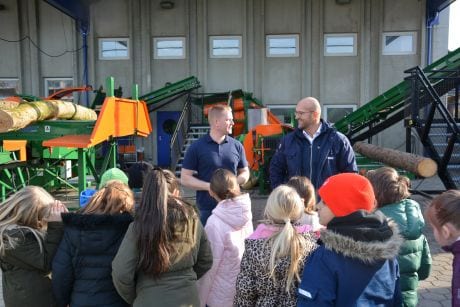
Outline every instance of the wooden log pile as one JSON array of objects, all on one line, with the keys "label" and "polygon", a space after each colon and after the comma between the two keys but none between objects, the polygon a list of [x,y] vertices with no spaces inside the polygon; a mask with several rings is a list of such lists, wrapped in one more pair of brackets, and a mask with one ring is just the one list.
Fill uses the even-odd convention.
[{"label": "wooden log pile", "polygon": [[37,121],[51,119],[85,120],[96,120],[97,116],[94,110],[70,102],[59,100],[45,100],[39,101],[18,103],[13,101],[4,100],[0,100],[0,133],[17,130],[23,128],[32,123]]},{"label": "wooden log pile", "polygon": [[429,158],[396,150],[376,146],[371,144],[361,142],[357,142],[353,145],[353,149],[357,152],[367,157],[376,161],[381,162],[389,166],[406,170],[422,177],[429,177],[434,176],[437,172],[437,165],[435,161]]}]

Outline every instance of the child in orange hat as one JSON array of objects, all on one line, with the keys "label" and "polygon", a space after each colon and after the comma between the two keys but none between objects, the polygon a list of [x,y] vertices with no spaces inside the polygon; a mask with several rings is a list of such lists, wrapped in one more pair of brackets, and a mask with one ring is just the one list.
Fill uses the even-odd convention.
[{"label": "child in orange hat", "polygon": [[396,258],[402,242],[396,224],[390,221],[380,212],[372,213],[375,206],[375,197],[371,183],[363,176],[353,173],[344,173],[329,177],[318,191],[321,200],[318,204],[320,223],[328,228],[321,231],[321,245],[310,257],[305,266],[301,283],[298,290],[298,306],[372,306],[398,306],[402,304],[399,282],[399,267]]}]

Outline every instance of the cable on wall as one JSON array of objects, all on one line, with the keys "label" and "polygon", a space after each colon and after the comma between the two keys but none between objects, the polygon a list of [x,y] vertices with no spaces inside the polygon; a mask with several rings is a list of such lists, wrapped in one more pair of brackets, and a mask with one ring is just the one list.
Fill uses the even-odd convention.
[{"label": "cable on wall", "polygon": [[74,53],[79,51],[83,49],[83,46],[80,47],[74,50],[66,50],[63,52],[59,54],[55,55],[50,54],[40,48],[29,36],[26,36],[18,40],[10,40],[0,37],[0,40],[3,41],[11,43],[17,43],[25,40],[28,39],[32,45],[36,47],[39,52],[49,57],[51,57],[55,58],[60,57],[68,53]]}]

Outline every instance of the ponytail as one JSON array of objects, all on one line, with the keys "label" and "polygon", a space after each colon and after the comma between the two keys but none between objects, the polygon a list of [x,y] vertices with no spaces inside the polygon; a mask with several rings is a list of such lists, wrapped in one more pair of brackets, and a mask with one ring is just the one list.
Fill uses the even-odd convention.
[{"label": "ponytail", "polygon": [[170,264],[170,249],[169,242],[170,236],[169,229],[170,229],[167,217],[168,213],[168,186],[165,177],[161,170],[155,169],[148,173],[144,181],[143,190],[141,201],[134,220],[134,229],[137,236],[137,244],[140,256],[138,265],[140,269],[149,275],[157,277],[168,269]]},{"label": "ponytail", "polygon": [[288,257],[290,261],[289,267],[287,272],[286,285],[285,291],[288,292],[295,280],[300,281],[299,270],[300,263],[307,247],[307,242],[303,235],[297,232],[292,222],[297,221],[301,217],[303,210],[303,204],[300,197],[293,188],[282,185],[273,190],[268,199],[265,211],[266,222],[282,226],[282,228],[279,232],[272,236],[268,242],[271,247],[270,260],[268,265],[268,269],[270,277],[275,280],[275,270],[277,260],[282,257]]}]

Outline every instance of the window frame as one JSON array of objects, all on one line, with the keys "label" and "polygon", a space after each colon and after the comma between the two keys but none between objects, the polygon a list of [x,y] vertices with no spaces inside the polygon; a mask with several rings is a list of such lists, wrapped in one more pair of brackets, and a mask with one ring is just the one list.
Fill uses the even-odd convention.
[{"label": "window frame", "polygon": [[[401,31],[397,32],[383,32],[382,35],[382,55],[415,55],[417,52],[416,48],[417,46],[417,32],[415,31]],[[386,43],[386,37],[388,36],[412,36],[412,50],[410,51],[393,52],[385,51]]]},{"label": "window frame", "polygon": [[336,123],[331,121],[330,121],[328,117],[328,109],[337,108],[337,109],[341,109],[352,108],[352,112],[356,111],[358,107],[357,104],[347,103],[349,104],[324,104],[322,107],[322,117],[327,121],[331,123]]},{"label": "window frame", "polygon": [[[17,85],[15,89],[18,92],[16,93],[20,93],[21,89],[21,85],[20,80],[19,78],[2,78],[4,77],[0,78],[0,82],[4,81],[6,82],[13,81],[17,83]],[[2,86],[1,88],[3,88]]]},{"label": "window frame", "polygon": [[[286,121],[282,121],[285,124],[289,124],[287,125],[293,124],[294,121],[295,123],[295,118],[294,111],[295,113],[296,104],[271,104],[273,105],[268,105],[266,106],[270,112],[273,110],[280,109],[284,109],[288,110],[288,111],[292,109],[292,115],[291,122],[287,123]],[[272,112],[272,114],[278,118],[281,121],[281,120],[276,113]]]},{"label": "window frame", "polygon": [[[186,59],[186,54],[187,50],[186,45],[186,37],[184,36],[171,36],[169,37],[153,37],[153,59],[158,60],[171,60],[171,59],[175,60]],[[158,54],[157,42],[161,42],[162,41],[181,41],[182,43],[182,51],[183,49],[182,55],[178,56],[162,56]]]},{"label": "window frame", "polygon": [[[74,81],[72,77],[44,77],[44,97],[47,97],[51,95],[49,92],[50,87],[49,89],[48,81],[71,81],[71,85],[68,87],[73,87],[74,85]],[[62,97],[62,100],[68,100],[73,102],[74,101],[74,97],[73,94],[71,95]],[[61,88],[59,88],[56,92],[62,89],[67,88],[65,87]]]},{"label": "window frame", "polygon": [[[266,57],[269,58],[275,58],[286,57],[290,58],[295,57],[299,57],[300,53],[300,35],[298,34],[267,34],[265,39],[265,43]],[[286,38],[294,38],[295,44],[295,53],[293,54],[271,54],[270,51],[271,50],[270,45],[270,39],[272,39],[273,38],[283,39]]]},{"label": "window frame", "polygon": [[[98,51],[99,56],[99,60],[129,60],[131,52],[130,51],[130,41],[129,37],[116,37],[112,38],[104,37],[100,37],[99,39],[98,37],[98,41],[99,53]],[[103,42],[112,42],[114,41],[125,41],[127,44],[127,54],[128,55],[124,56],[104,57],[103,52],[103,47],[102,49]]]},{"label": "window frame", "polygon": [[[323,52],[324,56],[330,57],[339,56],[357,56],[357,33],[325,33],[323,37]],[[345,52],[333,53],[328,52],[327,47],[328,47],[327,42],[327,38],[329,38],[330,37],[352,37],[353,39],[353,51],[350,53]]]},{"label": "window frame", "polygon": [[[221,35],[217,36],[209,36],[208,43],[209,41],[209,51],[208,49],[209,54],[209,58],[242,58],[242,48],[243,50],[242,41],[242,36],[240,35]],[[224,39],[231,40],[237,40],[238,42],[238,54],[236,55],[215,55],[213,52],[214,48],[213,47],[213,41],[216,40],[226,40]]]}]

